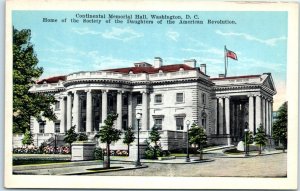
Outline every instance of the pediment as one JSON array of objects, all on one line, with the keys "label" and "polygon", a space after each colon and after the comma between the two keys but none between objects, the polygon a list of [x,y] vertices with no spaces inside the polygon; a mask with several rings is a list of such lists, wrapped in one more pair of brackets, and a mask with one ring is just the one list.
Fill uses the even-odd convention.
[{"label": "pediment", "polygon": [[275,92],[276,92],[276,89],[272,78],[271,75],[268,75],[268,76],[264,81],[262,85]]}]

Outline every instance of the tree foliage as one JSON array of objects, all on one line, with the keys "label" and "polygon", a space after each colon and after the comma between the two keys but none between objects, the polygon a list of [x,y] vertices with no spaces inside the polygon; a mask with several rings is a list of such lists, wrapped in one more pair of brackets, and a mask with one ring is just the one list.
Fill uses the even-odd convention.
[{"label": "tree foliage", "polygon": [[[160,133],[156,125],[154,125],[151,130],[149,137],[150,141],[149,143],[148,141],[146,142],[147,146],[145,150],[145,152],[146,158],[151,159],[157,159],[157,157],[162,155],[162,150],[161,146],[158,145],[158,142],[160,139],[161,138]],[[154,143],[154,146],[151,146],[150,142]]]},{"label": "tree foliage", "polygon": [[263,145],[264,147],[267,143],[267,140],[265,132],[263,127],[261,123],[259,127],[257,130],[257,132],[254,138],[254,141],[257,142],[255,143],[259,145],[259,154],[261,154],[262,148]]},{"label": "tree foliage", "polygon": [[275,120],[273,125],[272,136],[275,141],[280,142],[283,146],[284,147],[283,152],[286,147],[287,149],[287,125],[288,111],[287,102],[285,102],[279,109],[278,111],[277,120]]},{"label": "tree foliage", "polygon": [[189,130],[189,143],[192,144],[196,144],[198,148],[198,150],[200,154],[200,161],[202,158],[202,154],[203,148],[207,143],[207,136],[204,128],[200,127],[195,123],[194,122]]},{"label": "tree foliage", "polygon": [[104,164],[104,168],[110,168],[110,144],[119,140],[121,135],[121,130],[120,130],[113,128],[114,123],[117,118],[118,118],[118,114],[108,114],[108,115],[104,122],[106,124],[102,126],[101,127],[99,133],[96,135],[94,136],[101,139],[99,140],[103,143],[106,143],[107,158]]},{"label": "tree foliage", "polygon": [[40,120],[42,116],[55,121],[56,117],[53,111],[49,106],[55,102],[54,96],[50,94],[38,93],[30,93],[29,89],[42,74],[43,72],[43,68],[37,66],[38,62],[38,59],[34,51],[34,46],[30,43],[31,31],[27,29],[21,30],[20,31],[14,28],[13,29],[13,133],[23,133],[30,129],[30,117],[33,116]]},{"label": "tree foliage", "polygon": [[24,133],[24,138],[22,140],[22,144],[25,145],[31,145],[33,142],[33,136],[30,130],[26,130],[25,135]]},{"label": "tree foliage", "polygon": [[157,142],[159,141],[161,137],[157,127],[155,126],[157,125],[154,125],[151,130],[149,138],[151,142],[154,142],[155,146],[157,146]]},{"label": "tree foliage", "polygon": [[[248,131],[245,135],[247,136],[246,139],[246,144],[248,145],[253,143],[254,141],[253,132],[252,131]],[[243,139],[245,140],[245,136]]]},{"label": "tree foliage", "polygon": [[77,140],[77,136],[79,135],[75,132],[75,127],[76,127],[75,125],[73,126],[68,130],[67,131],[65,134],[64,141],[65,142],[71,145],[73,142]]},{"label": "tree foliage", "polygon": [[134,132],[130,126],[125,132],[124,134],[124,138],[123,143],[127,145],[128,147],[128,156],[129,154],[129,148],[131,143],[134,142],[135,139]]},{"label": "tree foliage", "polygon": [[79,133],[77,136],[77,141],[87,141],[88,140],[88,136],[84,133]]}]

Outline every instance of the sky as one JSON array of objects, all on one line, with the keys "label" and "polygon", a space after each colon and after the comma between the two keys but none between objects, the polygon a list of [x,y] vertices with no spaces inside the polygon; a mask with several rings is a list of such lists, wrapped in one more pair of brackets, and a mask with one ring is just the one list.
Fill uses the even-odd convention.
[{"label": "sky", "polygon": [[[170,12],[136,12],[96,11],[13,11],[13,24],[16,29],[31,29],[32,35],[31,41],[34,46],[39,61],[38,65],[44,68],[43,78],[59,75],[66,75],[73,72],[97,70],[133,66],[133,63],[144,61],[152,64],[154,57],[162,57],[164,65],[181,63],[187,59],[196,59],[198,66],[204,62],[207,66],[207,74],[212,77],[217,77],[219,73],[224,73],[224,46],[237,54],[238,61],[229,59],[229,66],[227,76],[248,75],[253,75],[271,72],[277,92],[274,98],[274,111],[286,100],[286,73],[287,51],[287,12],[203,12]],[[152,15],[178,15],[186,19],[186,15],[197,16],[205,24],[178,24],[179,20],[174,24],[166,24],[165,19],[163,24],[157,24],[157,20],[153,20],[155,24],[127,24],[124,18],[122,24],[113,21],[106,23],[108,14],[126,15],[146,14],[149,21]],[[72,18],[76,18],[76,14],[105,14],[106,18],[99,23],[83,23],[80,18],[78,23],[69,22]],[[207,24],[208,19],[213,20],[234,20],[236,24]],[[43,18],[58,19],[57,23],[43,22]],[[65,17],[67,22],[61,22]]]}]

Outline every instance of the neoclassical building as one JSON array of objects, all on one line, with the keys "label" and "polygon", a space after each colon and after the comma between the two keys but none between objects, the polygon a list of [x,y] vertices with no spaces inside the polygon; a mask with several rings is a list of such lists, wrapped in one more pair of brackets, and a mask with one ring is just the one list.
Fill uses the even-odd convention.
[{"label": "neoclassical building", "polygon": [[[187,120],[205,128],[210,144],[230,145],[238,143],[243,137],[245,128],[255,133],[261,123],[265,129],[267,135],[271,135],[272,117],[272,101],[276,91],[271,74],[267,73],[256,75],[225,77],[221,75],[215,79],[206,74],[206,65],[202,64],[198,68],[195,60],[185,60],[183,64],[163,65],[162,58],[156,57],[153,64],[143,62],[135,63],[133,67],[101,70],[97,71],[82,71],[62,76],[58,76],[41,80],[31,88],[29,92],[40,92],[54,94],[57,101],[53,108],[57,117],[57,121],[31,119],[31,129],[34,135],[35,144],[38,145],[54,136],[61,141],[64,134],[72,125],[76,125],[76,131],[86,133],[90,140],[94,140],[94,136],[101,126],[109,113],[118,113],[118,118],[115,124],[116,128],[123,130],[129,127],[137,129],[136,113],[143,113],[140,121],[141,135],[141,141],[147,139],[151,128],[156,125],[161,133],[161,144],[164,150],[180,149],[186,147],[186,140]],[[113,149],[126,149],[121,140],[112,146]],[[14,135],[15,145],[19,144],[18,135]]]}]

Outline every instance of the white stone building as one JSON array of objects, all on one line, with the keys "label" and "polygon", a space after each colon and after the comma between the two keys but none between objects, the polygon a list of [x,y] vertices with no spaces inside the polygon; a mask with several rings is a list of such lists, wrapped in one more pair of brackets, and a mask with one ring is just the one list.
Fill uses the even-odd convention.
[{"label": "white stone building", "polygon": [[[196,60],[185,60],[183,64],[163,65],[162,58],[156,57],[153,65],[143,62],[134,64],[134,67],[91,71],[78,72],[63,76],[59,76],[46,79],[40,81],[29,90],[33,92],[53,93],[58,101],[53,107],[57,116],[57,121],[44,120],[39,122],[32,117],[31,128],[34,135],[35,146],[52,138],[56,133],[56,138],[62,142],[63,135],[72,125],[76,125],[76,132],[85,132],[92,141],[95,134],[101,126],[108,113],[114,112],[119,114],[116,124],[116,128],[125,129],[130,126],[137,130],[136,113],[142,113],[142,118],[140,123],[141,131],[141,141],[145,140],[148,136],[149,131],[155,123],[161,130],[161,144],[165,150],[185,148],[186,144],[186,138],[187,120],[198,124],[206,129],[210,144],[235,144],[242,139],[245,127],[255,133],[260,123],[265,129],[267,135],[271,135],[272,115],[272,103],[273,97],[276,93],[275,87],[270,72],[259,75],[225,77],[221,75],[217,78],[212,78],[206,75],[206,65],[202,64],[196,68]],[[112,149],[126,149],[121,140],[112,146]],[[20,135],[14,135],[14,146],[20,145]]]}]

